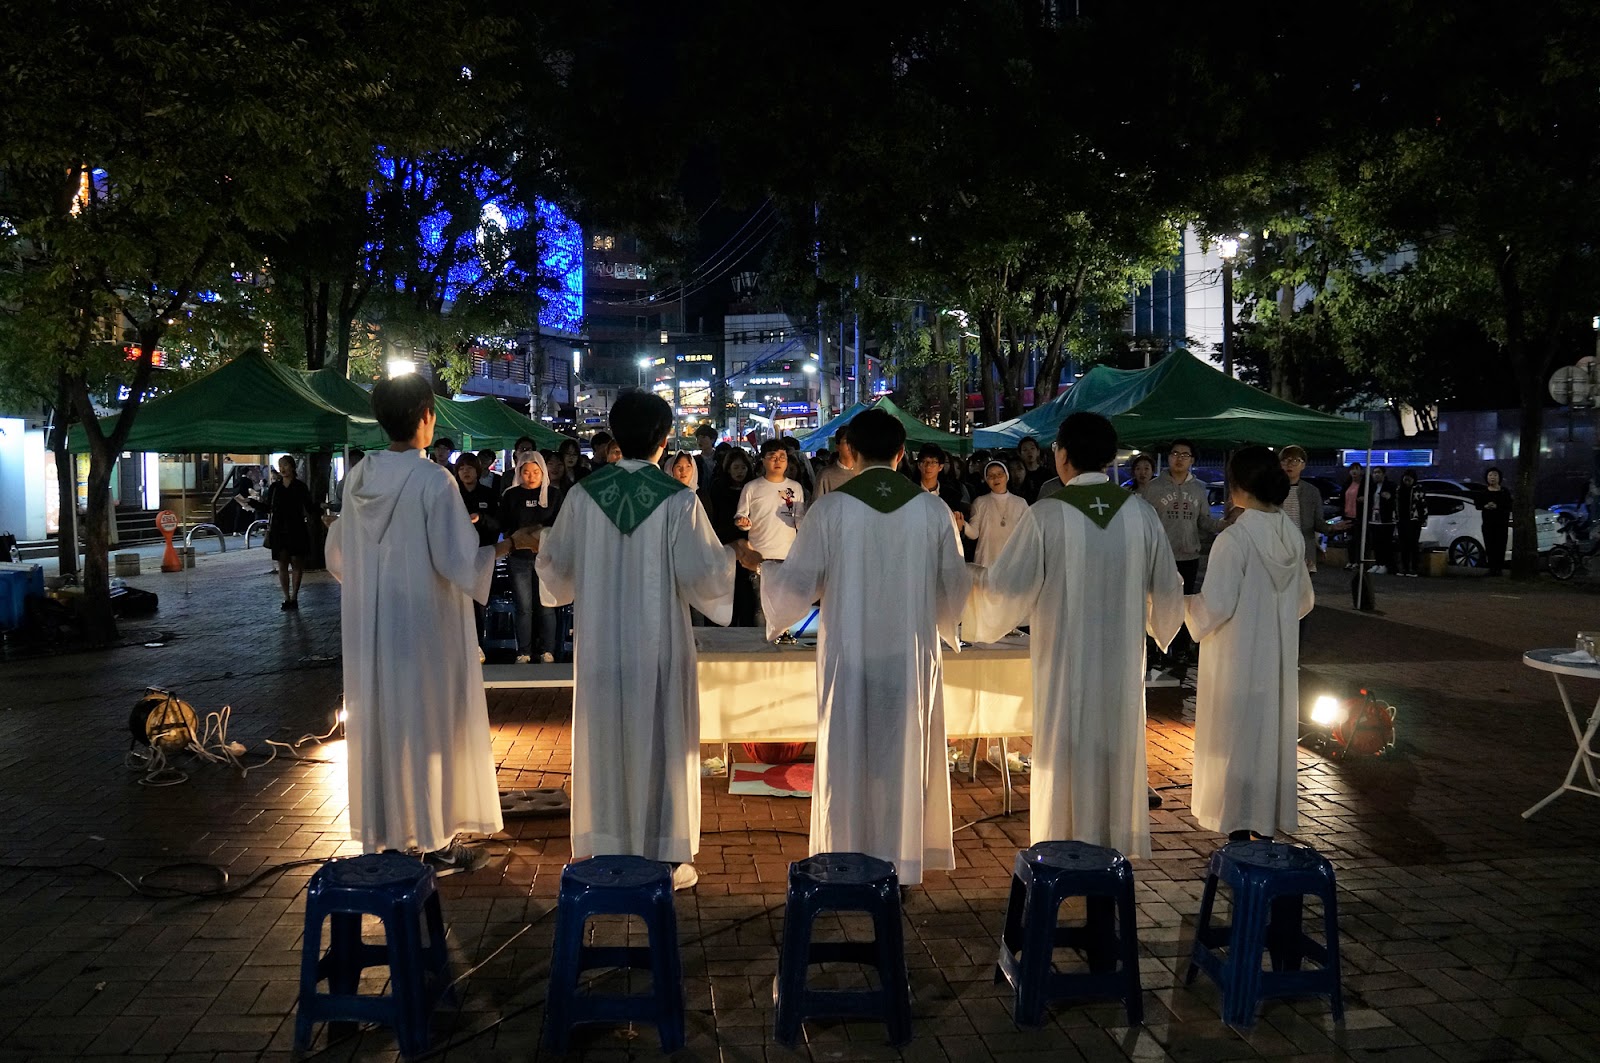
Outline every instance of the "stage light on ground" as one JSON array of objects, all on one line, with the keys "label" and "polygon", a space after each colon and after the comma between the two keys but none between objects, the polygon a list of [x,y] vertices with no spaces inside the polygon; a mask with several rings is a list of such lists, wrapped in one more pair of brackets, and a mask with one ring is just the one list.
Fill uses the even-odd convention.
[{"label": "stage light on ground", "polygon": [[1302,701],[1302,727],[1301,742],[1342,759],[1352,755],[1381,756],[1393,751],[1396,740],[1395,724],[1397,709],[1373,695],[1367,688],[1361,688],[1352,696],[1347,698],[1332,694],[1321,694],[1313,700],[1308,715]]}]

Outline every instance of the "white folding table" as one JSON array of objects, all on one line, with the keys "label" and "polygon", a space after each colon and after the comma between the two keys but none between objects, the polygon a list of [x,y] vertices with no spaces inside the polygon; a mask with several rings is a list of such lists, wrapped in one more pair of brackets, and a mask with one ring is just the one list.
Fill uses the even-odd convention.
[{"label": "white folding table", "polygon": [[[1586,725],[1580,723],[1562,677],[1600,680],[1600,664],[1564,662],[1556,658],[1575,652],[1565,648],[1545,648],[1526,651],[1522,662],[1531,668],[1552,673],[1578,749],[1569,766],[1565,779],[1560,787],[1521,814],[1526,820],[1567,791],[1600,797],[1600,783],[1596,777],[1595,762],[1600,756],[1593,747],[1597,731],[1600,727],[1600,698],[1591,710]],[[1574,784],[1581,767],[1589,783],[1589,788]]]}]

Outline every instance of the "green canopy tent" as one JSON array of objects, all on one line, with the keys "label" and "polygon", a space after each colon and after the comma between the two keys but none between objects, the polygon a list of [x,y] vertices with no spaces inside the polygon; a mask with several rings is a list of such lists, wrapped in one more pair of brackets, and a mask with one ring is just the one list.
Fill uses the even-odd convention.
[{"label": "green canopy tent", "polygon": [[888,412],[905,426],[907,434],[907,446],[913,453],[924,444],[937,444],[948,453],[969,454],[973,448],[973,438],[956,435],[933,428],[900,408],[888,398],[880,398],[873,407]]},{"label": "green canopy tent", "polygon": [[489,397],[458,398],[453,400],[446,400],[469,426],[477,447],[510,448],[520,436],[528,436],[542,450],[557,450],[569,437],[556,432],[540,422],[524,416],[497,399]]},{"label": "green canopy tent", "polygon": [[1177,350],[1147,370],[1094,369],[1061,396],[1013,421],[974,433],[980,447],[1013,447],[1027,434],[1046,441],[1053,439],[1061,422],[1071,413],[1085,411],[1103,414],[1115,424],[1119,442],[1126,447],[1149,447],[1181,437],[1219,449],[1251,444],[1277,446],[1296,444],[1309,448],[1362,448],[1370,446],[1371,428],[1364,422],[1306,409],[1227,376],[1185,350]]},{"label": "green canopy tent", "polygon": [[[357,414],[329,402],[306,382],[304,373],[276,363],[259,352],[248,353],[229,361],[176,391],[143,402],[123,449],[136,452],[192,453],[209,452],[264,453],[274,451],[325,451],[347,446],[382,446],[387,440],[369,413]],[[70,450],[81,453],[89,448],[82,425],[72,428],[68,443]],[[102,419],[103,430],[110,433],[115,418]]]},{"label": "green canopy tent", "polygon": [[[557,449],[565,437],[518,413],[496,399],[488,398],[439,398],[434,403],[438,420],[437,435],[449,437],[461,449],[509,449],[520,436],[530,436],[541,449]],[[301,373],[308,385],[327,402],[350,413],[370,417],[370,393],[330,368]]]},{"label": "green canopy tent", "polygon": [[923,444],[935,443],[949,453],[968,454],[972,448],[971,439],[935,429],[899,407],[885,396],[870,404],[858,403],[799,440],[801,451],[812,452],[827,445],[833,434],[860,413],[873,408],[883,410],[901,422],[907,432],[907,446],[913,453]]},{"label": "green canopy tent", "polygon": [[811,453],[830,446],[832,437],[856,415],[870,408],[869,404],[857,402],[847,409],[829,420],[798,441],[802,452]]}]

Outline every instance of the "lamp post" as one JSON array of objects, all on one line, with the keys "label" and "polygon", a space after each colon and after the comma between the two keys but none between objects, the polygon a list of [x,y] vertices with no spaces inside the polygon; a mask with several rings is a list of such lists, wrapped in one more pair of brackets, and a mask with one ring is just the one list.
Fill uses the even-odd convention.
[{"label": "lamp post", "polygon": [[640,357],[636,363],[638,370],[636,377],[636,385],[638,389],[643,390],[643,378],[644,372],[651,364],[650,359],[646,357]]},{"label": "lamp post", "polygon": [[1219,255],[1223,263],[1222,270],[1222,347],[1223,371],[1228,377],[1233,378],[1232,326],[1233,322],[1233,261],[1239,249],[1239,242],[1236,238],[1226,237],[1219,240]]}]

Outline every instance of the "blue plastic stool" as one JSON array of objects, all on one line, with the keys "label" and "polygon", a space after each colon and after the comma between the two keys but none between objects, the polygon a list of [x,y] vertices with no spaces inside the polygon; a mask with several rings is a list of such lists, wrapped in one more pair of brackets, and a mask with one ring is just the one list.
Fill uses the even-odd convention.
[{"label": "blue plastic stool", "polygon": [[[1114,997],[1122,1002],[1131,1026],[1143,1022],[1132,870],[1128,860],[1116,850],[1075,841],[1047,841],[1020,852],[1016,859],[995,981],[1007,980],[1015,991],[1014,1022],[1026,1028],[1044,1024],[1046,1005],[1053,1000]],[[1053,950],[1064,947],[1084,950],[1090,965],[1089,973],[1062,973],[1053,969]],[[1084,896],[1089,911],[1085,927],[1058,927],[1058,913],[1066,898]]]},{"label": "blue plastic stool", "polygon": [[[1335,1022],[1343,1022],[1335,875],[1331,864],[1312,848],[1268,841],[1231,842],[1213,854],[1205,884],[1186,984],[1191,984],[1202,970],[1223,990],[1222,1018],[1229,1025],[1247,1027],[1254,1024],[1259,1001],[1272,997],[1328,995]],[[1313,895],[1322,900],[1325,944],[1314,941],[1302,931],[1303,897]],[[1218,883],[1227,883],[1232,893],[1234,910],[1232,925],[1210,925]],[[1262,971],[1263,951],[1270,955],[1272,971]],[[1316,970],[1302,970],[1305,958],[1319,964]],[[1219,957],[1215,950],[1225,946],[1227,957]]]},{"label": "blue plastic stool", "polygon": [[[891,863],[858,853],[820,854],[791,864],[779,965],[774,1033],[780,1044],[795,1045],[804,1021],[814,1018],[874,1018],[886,1023],[890,1044],[901,1047],[911,1040],[910,990],[904,952],[901,903],[897,875]],[[807,987],[807,966],[827,962],[848,962],[875,966],[881,984],[877,990],[814,990]],[[873,942],[812,942],[814,919],[823,911],[867,912],[872,918],[876,934]]]},{"label": "blue plastic stool", "polygon": [[[554,1051],[566,1052],[571,1029],[579,1024],[649,1022],[656,1024],[663,1052],[671,1053],[683,1048],[685,1037],[684,1001],[671,869],[667,864],[635,856],[605,855],[566,865],[562,873],[547,1002],[545,1044]],[[582,943],[587,920],[595,915],[633,915],[644,919],[650,947],[594,946]],[[580,972],[601,967],[650,969],[651,994],[594,994],[577,992]]]},{"label": "blue plastic stool", "polygon": [[[295,1049],[303,1052],[310,1046],[314,1023],[378,1022],[394,1028],[402,1055],[413,1056],[426,1052],[431,1040],[431,1012],[442,997],[451,997],[443,923],[433,870],[414,856],[390,852],[330,861],[313,875],[307,893],[300,992],[295,1031]],[[362,969],[388,965],[392,992],[381,997],[357,994]],[[384,924],[386,944],[373,946],[361,942],[362,915],[377,916]],[[331,920],[329,951],[322,955],[321,936],[324,919]],[[316,986],[326,978],[330,992],[319,993]],[[427,928],[427,944],[421,939],[424,921]]]}]

